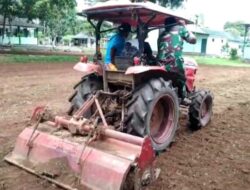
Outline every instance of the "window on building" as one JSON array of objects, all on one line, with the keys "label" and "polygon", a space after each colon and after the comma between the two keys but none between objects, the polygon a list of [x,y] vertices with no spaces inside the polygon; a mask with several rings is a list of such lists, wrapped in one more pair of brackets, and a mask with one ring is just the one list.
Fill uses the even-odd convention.
[{"label": "window on building", "polygon": [[6,28],[5,34],[8,38],[9,37],[11,36],[11,32],[9,28]]},{"label": "window on building", "polygon": [[3,34],[3,28],[0,28],[0,36],[4,35]]},{"label": "window on building", "polygon": [[24,28],[23,31],[23,36],[25,37],[29,37],[29,32],[27,28]]},{"label": "window on building", "polygon": [[11,31],[13,31],[13,35],[14,37],[18,37],[23,35],[21,30],[20,27],[21,26],[18,26]]},{"label": "window on building", "polygon": [[212,41],[213,42],[216,40],[213,38]]},{"label": "window on building", "polygon": [[13,31],[13,35],[16,37],[18,37],[18,28],[15,28]]},{"label": "window on building", "polygon": [[82,39],[82,44],[80,45],[84,45],[82,46],[87,47],[88,43],[88,39],[87,38],[83,38],[85,39]]},{"label": "window on building", "polygon": [[224,42],[222,38],[221,42],[223,43]]},{"label": "window on building", "polygon": [[39,30],[37,27],[34,31],[34,37],[37,38],[38,38],[38,34]]},{"label": "window on building", "polygon": [[[5,35],[9,36],[7,35],[9,35],[9,32],[8,28],[5,28]],[[3,32],[3,29],[2,30]]]}]

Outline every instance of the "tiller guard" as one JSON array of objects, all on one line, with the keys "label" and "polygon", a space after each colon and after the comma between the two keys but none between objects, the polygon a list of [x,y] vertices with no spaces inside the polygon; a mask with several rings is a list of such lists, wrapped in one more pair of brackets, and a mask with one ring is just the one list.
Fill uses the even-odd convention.
[{"label": "tiller guard", "polygon": [[[49,118],[45,107],[38,107],[35,111],[32,118],[37,120],[37,124],[33,127],[28,127],[24,129],[18,137],[13,151],[5,157],[6,161],[49,181],[65,189],[73,190],[74,189],[100,189],[104,190],[129,189],[140,189],[142,183],[147,184],[153,181],[156,177],[154,167],[155,153],[152,147],[149,137],[142,138],[116,131],[110,128],[105,121],[96,96],[93,96],[90,100],[86,102],[72,118],[68,119],[58,116],[54,117],[53,121],[45,121]],[[80,115],[88,109],[95,102],[103,123],[102,121],[101,125],[80,117]]]}]

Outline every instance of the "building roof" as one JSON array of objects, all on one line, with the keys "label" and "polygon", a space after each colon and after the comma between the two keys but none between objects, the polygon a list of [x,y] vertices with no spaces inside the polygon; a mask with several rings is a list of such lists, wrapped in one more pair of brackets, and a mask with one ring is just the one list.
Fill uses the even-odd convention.
[{"label": "building roof", "polygon": [[226,32],[222,31],[215,30],[208,28],[202,28],[203,31],[211,36],[222,37],[228,38],[227,37]]},{"label": "building roof", "polygon": [[196,33],[206,35],[210,35],[199,26],[193,25],[187,25],[187,28],[188,30],[194,32],[192,33]]},{"label": "building roof", "polygon": [[243,37],[237,36],[234,35],[228,32],[215,30],[208,28],[206,28],[194,25],[187,25],[188,30],[192,31],[194,33],[200,34],[207,35],[211,37],[218,37],[227,38],[228,41],[234,42],[243,43],[244,39]]},{"label": "building roof", "polygon": [[[38,24],[33,23],[35,22],[29,21],[27,20],[29,19],[15,17],[11,22],[11,25],[14,26],[26,27],[33,28],[40,28],[43,27]],[[4,25],[3,24],[3,17],[4,16],[0,15],[0,26]],[[7,18],[6,21],[6,26],[9,26],[9,22]]]},{"label": "building roof", "polygon": [[187,25],[187,29],[195,33],[203,34],[211,36],[226,37],[227,37],[227,36],[226,32],[222,31],[215,30],[208,28],[195,25]]},{"label": "building roof", "polygon": [[88,39],[86,38],[96,39],[92,37],[85,34],[86,33],[81,32],[76,35],[71,38],[74,39]]}]

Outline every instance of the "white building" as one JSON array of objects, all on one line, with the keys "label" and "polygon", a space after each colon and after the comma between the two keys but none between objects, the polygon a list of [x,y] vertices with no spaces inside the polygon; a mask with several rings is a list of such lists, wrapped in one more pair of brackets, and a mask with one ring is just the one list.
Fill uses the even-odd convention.
[{"label": "white building", "polygon": [[[202,54],[206,54],[206,41],[208,37],[208,34],[207,34],[203,31],[198,28],[194,29],[196,28],[192,28],[192,30],[190,29],[192,32],[195,29],[195,32],[194,32],[197,38],[197,42],[196,44],[192,44],[184,43],[183,51],[187,53]],[[158,40],[159,34],[159,30],[152,30],[148,35],[148,39],[147,37],[146,41],[149,42],[151,47],[153,51],[158,51],[157,38]],[[190,28],[190,26],[188,27]]]},{"label": "white building", "polygon": [[228,42],[228,38],[225,32],[219,31],[214,30],[206,28],[201,29],[208,34],[207,45],[207,49],[206,53],[207,55],[222,56],[223,54],[223,46],[225,46]]},{"label": "white building", "polygon": [[[40,26],[31,22],[28,22],[27,19],[18,18],[14,18],[9,25],[8,19],[6,19],[5,30],[5,32],[3,32],[3,16],[0,15],[0,44],[10,44],[14,45],[16,44],[21,45],[25,44],[30,45],[36,45],[38,44],[38,40],[37,36],[39,28],[41,28]],[[4,37],[3,39],[3,35],[4,33]]]},{"label": "white building", "polygon": [[244,50],[244,54],[243,59],[250,60],[250,42],[248,42],[245,46]]},{"label": "white building", "polygon": [[81,32],[82,33],[79,33],[76,35],[72,37],[73,44],[76,46],[80,46],[90,48],[94,48],[95,46],[95,38],[85,34]]},{"label": "white building", "polygon": [[207,53],[207,45],[208,37],[209,35],[199,27],[194,25],[188,25],[187,28],[188,30],[193,32],[195,35],[197,39],[197,40],[196,44],[194,44],[184,43],[183,50],[183,52],[193,54],[197,54],[206,55]]},{"label": "white building", "polygon": [[[184,42],[183,51],[184,53],[202,55],[210,55],[221,56],[222,54],[222,48],[228,41],[226,34],[224,32],[220,32],[205,28],[205,29],[198,26],[192,25],[188,25],[187,28],[188,30],[193,32],[195,35],[197,39],[197,43],[195,44],[191,44]],[[150,44],[153,50],[153,51],[157,51],[157,41],[159,34],[158,30],[149,33],[147,40]]]},{"label": "white building", "polygon": [[204,28],[196,26],[188,26],[188,29],[193,32],[196,36],[197,38],[197,42],[195,45],[186,43],[184,43],[184,47],[183,51],[186,53],[191,53],[204,55],[221,56],[228,56],[231,49],[233,48],[238,50],[238,55],[241,55],[242,51],[243,40],[239,37],[235,37],[230,34],[223,31],[219,31],[207,28]]}]

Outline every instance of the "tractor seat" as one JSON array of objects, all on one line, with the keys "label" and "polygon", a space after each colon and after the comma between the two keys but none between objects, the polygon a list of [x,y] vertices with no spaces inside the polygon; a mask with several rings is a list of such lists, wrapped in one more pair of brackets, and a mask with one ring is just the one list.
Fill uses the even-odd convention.
[{"label": "tractor seat", "polygon": [[127,70],[128,67],[133,66],[133,58],[126,56],[116,56],[115,59],[115,63],[118,70],[123,71]]}]

